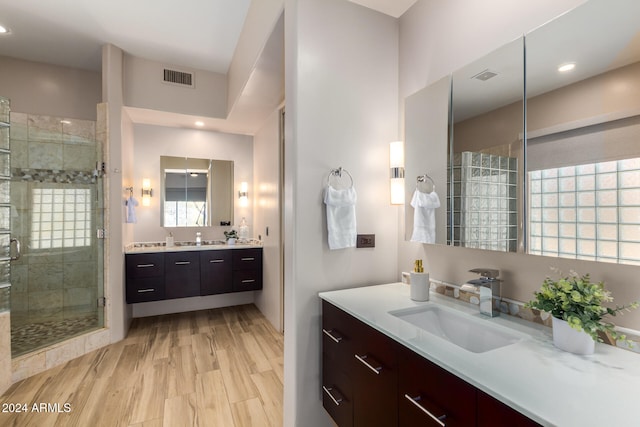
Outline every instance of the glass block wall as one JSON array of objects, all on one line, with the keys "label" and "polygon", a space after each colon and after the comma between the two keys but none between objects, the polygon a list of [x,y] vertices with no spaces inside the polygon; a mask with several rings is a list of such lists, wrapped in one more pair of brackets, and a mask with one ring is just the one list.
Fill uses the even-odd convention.
[{"label": "glass block wall", "polygon": [[453,241],[449,240],[450,245],[505,251],[516,251],[517,247],[517,158],[474,152],[454,153],[453,166]]},{"label": "glass block wall", "polygon": [[529,223],[529,253],[589,260],[640,265],[640,158],[622,160],[534,171],[528,173],[530,214]]}]

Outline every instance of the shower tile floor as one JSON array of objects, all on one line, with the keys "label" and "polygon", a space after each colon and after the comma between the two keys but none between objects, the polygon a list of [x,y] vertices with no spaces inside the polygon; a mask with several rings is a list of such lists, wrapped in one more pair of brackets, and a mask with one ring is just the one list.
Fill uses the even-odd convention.
[{"label": "shower tile floor", "polygon": [[12,357],[16,357],[37,350],[100,327],[97,315],[93,314],[82,317],[76,317],[67,319],[22,325],[11,325],[11,349]]}]

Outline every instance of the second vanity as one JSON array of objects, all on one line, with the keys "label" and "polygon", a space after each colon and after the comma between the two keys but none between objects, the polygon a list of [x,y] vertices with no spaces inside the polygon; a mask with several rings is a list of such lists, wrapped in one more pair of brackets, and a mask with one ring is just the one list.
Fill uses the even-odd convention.
[{"label": "second vanity", "polygon": [[[449,426],[564,426],[639,425],[632,411],[640,405],[637,387],[640,382],[639,354],[597,343],[595,355],[578,356],[558,350],[553,345],[549,328],[507,316],[492,318],[479,315],[477,307],[432,293],[430,302],[415,302],[410,299],[409,286],[396,283],[320,293],[323,310],[322,394],[324,407],[339,426],[363,425],[408,426],[418,425]],[[430,325],[419,325],[410,317],[431,310],[442,316],[448,313],[464,321],[461,331],[471,331],[470,337],[462,339],[466,348],[426,330]],[[479,340],[480,346],[474,343],[474,335],[481,335],[484,328],[506,337],[504,341]]]},{"label": "second vanity", "polygon": [[203,245],[183,244],[168,247],[160,244],[133,244],[125,250],[126,290],[126,299],[128,304],[236,292],[242,292],[262,289],[262,247],[254,244],[245,244],[229,245],[204,243]]}]

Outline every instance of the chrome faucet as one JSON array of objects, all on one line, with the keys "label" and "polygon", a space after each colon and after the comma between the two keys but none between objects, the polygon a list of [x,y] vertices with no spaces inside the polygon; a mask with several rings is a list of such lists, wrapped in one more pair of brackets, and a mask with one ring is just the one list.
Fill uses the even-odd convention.
[{"label": "chrome faucet", "polygon": [[479,279],[468,280],[467,284],[474,285],[479,292],[480,296],[480,301],[479,306],[481,314],[491,317],[499,316],[499,311],[495,309],[494,302],[494,296],[500,297],[501,284],[502,280],[498,279],[499,274],[499,270],[484,268],[475,268],[468,271],[481,275]]}]

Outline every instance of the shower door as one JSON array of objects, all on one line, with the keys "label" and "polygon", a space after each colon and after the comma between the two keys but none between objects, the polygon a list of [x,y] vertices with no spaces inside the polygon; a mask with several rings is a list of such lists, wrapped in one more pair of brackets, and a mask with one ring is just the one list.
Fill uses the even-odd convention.
[{"label": "shower door", "polygon": [[11,264],[11,318],[12,356],[18,356],[104,326],[103,292],[103,240],[99,239],[97,230],[102,229],[104,208],[101,171],[102,157],[102,144],[96,140],[96,122],[16,112],[11,112],[11,235],[21,243],[21,256]]}]

